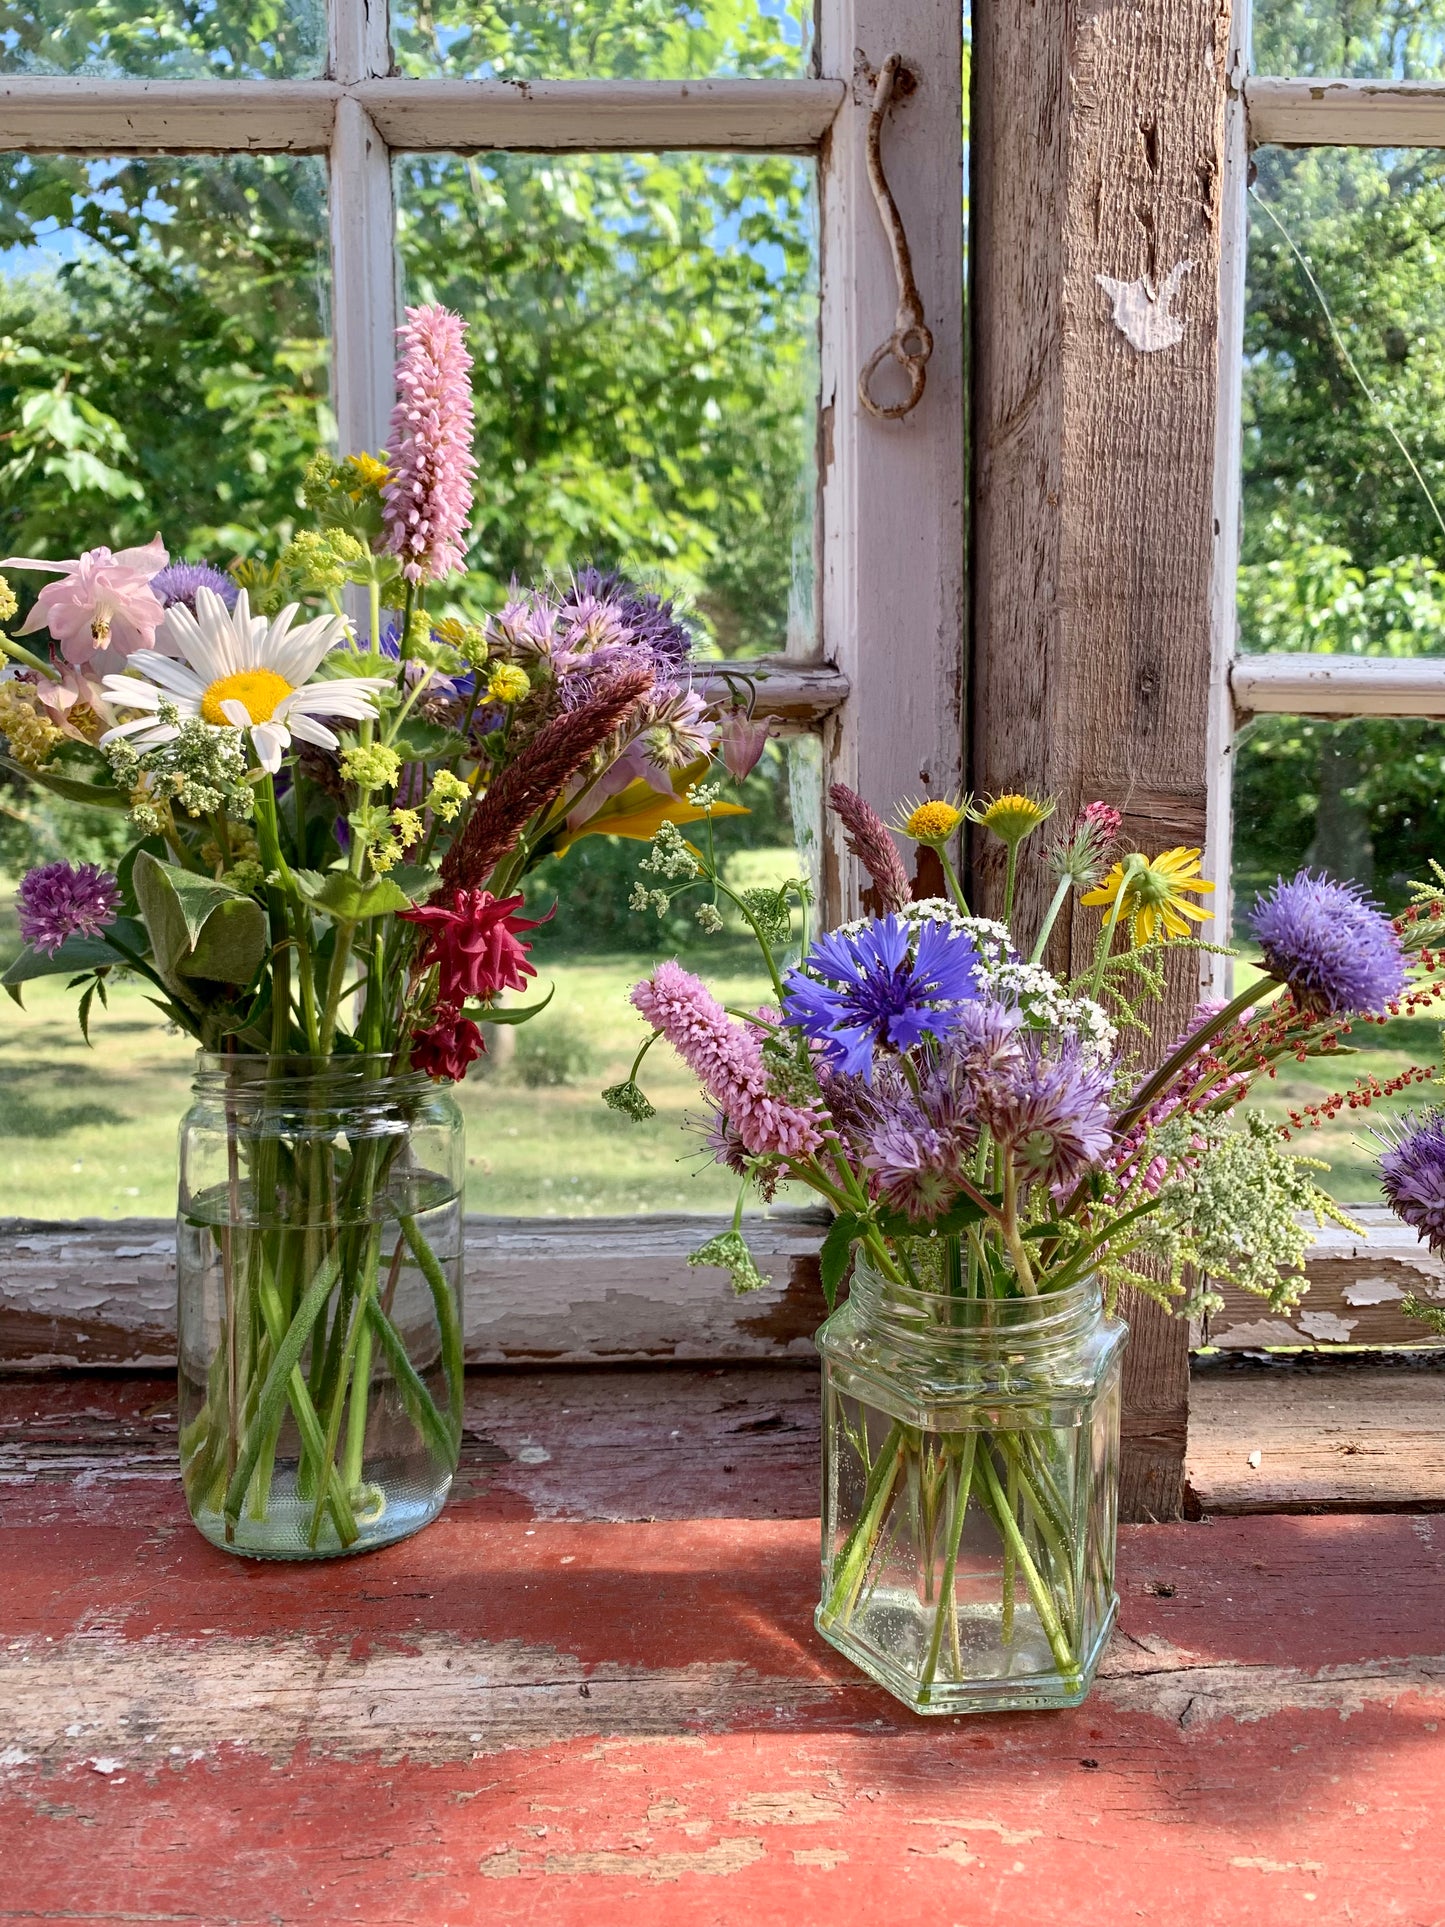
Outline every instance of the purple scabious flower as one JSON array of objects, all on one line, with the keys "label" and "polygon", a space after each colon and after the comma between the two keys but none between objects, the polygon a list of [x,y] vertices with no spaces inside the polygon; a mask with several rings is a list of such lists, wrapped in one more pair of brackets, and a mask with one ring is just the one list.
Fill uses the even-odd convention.
[{"label": "purple scabious flower", "polygon": [[874,1048],[886,1046],[903,1053],[928,1036],[945,1037],[958,1023],[958,1005],[977,996],[978,954],[968,936],[939,925],[921,925],[916,932],[897,914],[869,922],[853,933],[829,932],[812,946],[801,967],[788,971],[783,1017],[818,1046],[829,1068],[870,1080]]},{"label": "purple scabious flower", "polygon": [[564,601],[564,606],[578,606],[584,603],[608,604],[617,614],[631,641],[650,651],[662,676],[676,677],[689,661],[694,639],[677,615],[673,602],[643,591],[620,573],[588,567],[578,571]]},{"label": "purple scabious flower", "polygon": [[1272,891],[1257,898],[1251,920],[1269,973],[1287,984],[1300,1008],[1324,1014],[1379,1014],[1406,989],[1406,969],[1400,940],[1381,908],[1356,885],[1340,883],[1302,868],[1292,880],[1279,879]]},{"label": "purple scabious flower", "polygon": [[73,865],[60,861],[31,870],[20,883],[18,894],[19,927],[22,938],[32,948],[53,956],[74,935],[93,937],[114,922],[122,899],[117,878],[94,864]]},{"label": "purple scabious flower", "polygon": [[979,1107],[996,1140],[1010,1151],[1026,1179],[1056,1189],[1069,1186],[1104,1157],[1112,1142],[1109,1108],[1111,1068],[1092,1063],[1072,1037],[1051,1051],[1047,1037],[1025,1032],[1018,1059],[994,1076],[980,1079],[977,1088]]},{"label": "purple scabious flower", "polygon": [[166,608],[181,604],[196,614],[196,591],[202,587],[209,589],[221,599],[228,610],[233,610],[238,594],[238,585],[229,575],[206,563],[179,562],[170,565],[150,578],[149,587]]},{"label": "purple scabious flower", "polygon": [[1445,1252],[1445,1113],[1433,1109],[1411,1123],[1398,1126],[1388,1135],[1380,1134],[1386,1147],[1378,1160],[1383,1192],[1393,1211],[1437,1253]]}]

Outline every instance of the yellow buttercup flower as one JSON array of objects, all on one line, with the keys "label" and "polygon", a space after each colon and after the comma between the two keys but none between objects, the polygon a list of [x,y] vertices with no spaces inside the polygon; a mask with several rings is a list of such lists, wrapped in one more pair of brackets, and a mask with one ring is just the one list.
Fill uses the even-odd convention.
[{"label": "yellow buttercup flower", "polygon": [[1081,897],[1082,904],[1110,909],[1119,902],[1118,920],[1128,920],[1132,947],[1137,948],[1154,940],[1156,936],[1179,937],[1190,935],[1190,923],[1206,922],[1210,912],[1189,900],[1183,893],[1211,894],[1215,885],[1201,877],[1200,848],[1174,847],[1149,860],[1138,857],[1114,865],[1101,884]]},{"label": "yellow buttercup flower", "polygon": [[994,798],[980,808],[970,812],[975,821],[1012,847],[1016,847],[1053,814],[1057,803],[1052,799],[1036,800],[1020,793],[1005,793]]},{"label": "yellow buttercup flower", "polygon": [[904,803],[890,828],[914,841],[929,847],[939,848],[951,839],[965,818],[966,806],[962,799],[926,799],[917,803]]},{"label": "yellow buttercup flower", "polygon": [[390,478],[390,469],[386,461],[370,453],[362,452],[345,458],[340,466],[341,477],[349,492],[356,496],[370,489],[380,490]]}]

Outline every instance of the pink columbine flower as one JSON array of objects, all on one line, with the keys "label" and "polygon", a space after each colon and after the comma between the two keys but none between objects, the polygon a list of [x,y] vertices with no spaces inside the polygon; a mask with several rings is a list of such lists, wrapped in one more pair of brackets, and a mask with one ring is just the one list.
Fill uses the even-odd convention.
[{"label": "pink columbine flower", "polygon": [[731,1124],[747,1151],[754,1156],[808,1157],[822,1141],[821,1120],[810,1110],[783,1102],[772,1094],[758,1033],[730,1019],[699,979],[674,962],[666,962],[633,989],[631,1001],[643,1017],[668,1039]]},{"label": "pink columbine flower", "polygon": [[386,550],[402,559],[402,573],[411,583],[439,579],[462,569],[476,465],[472,454],[473,400],[469,377],[472,360],[464,345],[465,323],[439,304],[407,309],[407,323],[399,332],[405,349],[396,369],[398,399],[393,412],[387,456],[391,474],[383,489]]},{"label": "pink columbine flower", "polygon": [[739,783],[749,775],[760,759],[771,736],[770,719],[749,717],[744,710],[732,710],[723,717],[719,729],[719,737],[722,760],[730,776]]},{"label": "pink columbine flower", "polygon": [[19,557],[6,558],[0,566],[32,569],[58,574],[62,580],[45,585],[19,635],[46,628],[60,647],[66,661],[79,666],[106,649],[125,655],[154,648],[156,633],[164,617],[164,604],[151,587],[151,578],[167,565],[168,554],[159,535],[148,545],[115,552],[103,546],[85,552],[77,559],[55,562]]}]

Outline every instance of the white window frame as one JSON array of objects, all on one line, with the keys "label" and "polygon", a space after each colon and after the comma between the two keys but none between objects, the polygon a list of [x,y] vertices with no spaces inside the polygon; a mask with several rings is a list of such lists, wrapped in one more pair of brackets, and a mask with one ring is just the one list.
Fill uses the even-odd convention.
[{"label": "white window frame", "polygon": [[[419,80],[393,76],[385,0],[328,0],[328,72],[321,80],[180,81],[0,76],[0,149],[75,154],[286,152],[328,156],[333,335],[332,394],[342,453],[384,444],[391,407],[397,277],[391,160],[398,151],[782,151],[818,157],[821,213],[821,384],[818,447],[817,633],[767,663],[758,706],[792,729],[822,734],[824,780],[841,779],[885,809],[907,793],[947,794],[962,786],[964,755],[965,505],[966,501],[961,0],[820,0],[814,75],[787,80],[695,79],[680,82]],[[573,1334],[569,1358],[768,1356],[808,1348],[813,1295],[797,1266],[821,1234],[779,1222],[760,1253],[774,1287],[734,1308],[710,1274],[688,1269],[685,1255],[716,1223],[638,1221],[472,1221],[472,1310],[467,1331],[471,1358],[555,1357],[559,1321]],[[106,1362],[165,1356],[164,1313],[122,1288],[88,1334],[63,1313],[62,1299],[118,1266],[134,1281],[135,1232],[118,1248],[110,1229],[35,1233],[37,1277],[0,1290],[0,1310],[51,1320],[35,1362]],[[914,85],[896,101],[883,136],[884,161],[907,233],[934,346],[921,405],[900,421],[876,420],[858,402],[858,372],[893,329],[898,298],[891,255],[868,182],[866,140],[875,72],[897,51]],[[820,864],[827,915],[854,912],[864,881],[830,818]],[[567,1237],[605,1258],[589,1266],[567,1258]],[[145,1262],[169,1266],[169,1240],[151,1238]]]},{"label": "white window frame", "polygon": [[[1225,107],[1225,164],[1220,303],[1220,365],[1215,477],[1216,560],[1212,616],[1213,657],[1206,873],[1216,880],[1215,938],[1226,943],[1230,935],[1233,750],[1237,731],[1254,716],[1279,713],[1340,720],[1373,717],[1445,719],[1445,658],[1361,658],[1314,652],[1238,654],[1237,583],[1242,501],[1242,392],[1249,170],[1252,153],[1261,146],[1445,147],[1445,83],[1261,76],[1249,72],[1250,0],[1235,0]],[[1368,1244],[1347,1233],[1327,1232],[1315,1242],[1310,1293],[1294,1315],[1261,1319],[1258,1301],[1228,1289],[1225,1312],[1210,1319],[1209,1343],[1229,1350],[1262,1345],[1421,1345],[1423,1334],[1395,1309],[1407,1292],[1435,1296],[1440,1281],[1414,1234],[1380,1206],[1355,1211],[1369,1231]],[[1206,982],[1217,992],[1228,992],[1229,960],[1219,957],[1206,970]]]}]

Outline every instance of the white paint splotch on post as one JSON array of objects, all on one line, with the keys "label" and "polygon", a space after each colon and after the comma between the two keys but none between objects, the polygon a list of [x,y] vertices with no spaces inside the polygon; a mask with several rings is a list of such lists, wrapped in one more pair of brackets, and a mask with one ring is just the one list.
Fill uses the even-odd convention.
[{"label": "white paint splotch on post", "polygon": [[1111,300],[1113,321],[1133,347],[1143,353],[1157,352],[1177,346],[1184,339],[1185,325],[1183,318],[1174,311],[1174,301],[1195,263],[1188,259],[1178,262],[1160,285],[1156,286],[1148,276],[1125,282],[1101,273],[1095,279]]}]

